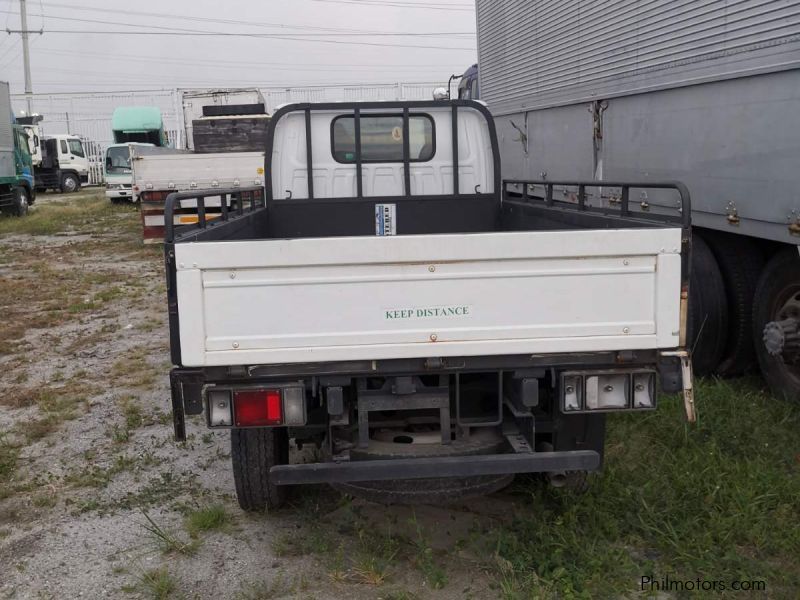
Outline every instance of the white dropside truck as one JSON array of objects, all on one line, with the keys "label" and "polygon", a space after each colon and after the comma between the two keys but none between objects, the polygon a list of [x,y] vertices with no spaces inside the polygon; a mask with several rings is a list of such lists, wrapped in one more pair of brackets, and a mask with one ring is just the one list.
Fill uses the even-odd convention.
[{"label": "white dropside truck", "polygon": [[[484,105],[471,100],[287,105],[275,112],[267,135],[265,199],[247,187],[170,194],[166,203],[166,256],[172,361],[171,384],[176,437],[185,439],[185,414],[203,414],[210,429],[231,429],[232,461],[238,498],[243,510],[279,507],[291,485],[322,482],[383,502],[416,502],[487,493],[507,485],[516,473],[543,472],[556,485],[583,485],[586,473],[602,466],[606,412],[655,410],[658,390],[683,393],[688,417],[694,419],[690,362],[685,348],[690,212],[688,191],[679,183],[603,182],[603,195],[615,201],[601,205],[589,201],[590,182],[501,181],[497,138],[492,118]],[[643,189],[671,190],[676,200],[674,215],[645,212],[631,199]],[[320,447],[320,462],[291,464],[289,442]],[[206,197],[231,196],[235,207],[214,220],[204,219]],[[197,207],[198,223],[176,227],[173,215],[187,202]]]},{"label": "white dropside truck", "polygon": [[[169,193],[184,190],[208,190],[257,186],[264,190],[264,152],[250,152],[198,154],[166,148],[138,145],[131,148],[132,163],[133,192],[140,200],[144,243],[162,243],[164,238],[164,201]],[[196,204],[186,202],[181,210],[171,215],[175,225],[198,223]],[[209,220],[221,215],[221,196],[217,194],[207,198],[205,218]],[[232,200],[228,196],[228,206]]]}]

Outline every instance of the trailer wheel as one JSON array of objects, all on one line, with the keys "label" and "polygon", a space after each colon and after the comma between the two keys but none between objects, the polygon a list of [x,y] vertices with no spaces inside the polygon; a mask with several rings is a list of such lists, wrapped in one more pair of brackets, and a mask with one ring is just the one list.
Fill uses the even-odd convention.
[{"label": "trailer wheel", "polygon": [[723,278],[729,314],[727,348],[721,362],[716,368],[716,373],[722,376],[736,376],[752,370],[756,364],[755,347],[752,322],[754,294],[765,261],[757,245],[744,236],[734,236],[719,232],[704,232],[704,237],[716,259]]},{"label": "trailer wheel", "polygon": [[60,189],[61,193],[72,193],[78,191],[80,188],[80,179],[74,174],[70,173],[66,173],[62,175],[60,185]]},{"label": "trailer wheel", "polygon": [[753,317],[753,333],[755,340],[756,353],[763,376],[775,396],[798,402],[800,402],[800,336],[798,336],[798,324],[800,324],[800,259],[797,248],[793,247],[780,252],[767,262],[756,289]]},{"label": "trailer wheel", "polygon": [[700,376],[712,374],[722,360],[726,347],[728,328],[728,311],[723,279],[718,265],[710,249],[700,236],[694,235],[692,239],[692,257],[687,330],[687,338],[692,349],[692,360],[695,373]]},{"label": "trailer wheel", "polygon": [[13,207],[12,211],[15,216],[22,217],[27,215],[29,211],[29,192],[23,187],[17,187],[14,194]]},{"label": "trailer wheel", "polygon": [[285,428],[273,429],[232,429],[231,434],[231,456],[237,497],[240,507],[246,511],[264,511],[278,508],[284,504],[287,496],[287,487],[272,484],[269,479],[269,469],[273,466],[288,463],[289,444],[288,432]]}]

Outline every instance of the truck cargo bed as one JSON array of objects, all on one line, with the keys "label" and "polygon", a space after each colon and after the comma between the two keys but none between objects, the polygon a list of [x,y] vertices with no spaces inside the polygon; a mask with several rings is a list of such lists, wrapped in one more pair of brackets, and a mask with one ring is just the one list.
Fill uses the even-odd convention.
[{"label": "truck cargo bed", "polygon": [[429,236],[325,238],[182,244],[176,246],[178,304],[180,308],[180,338],[184,366],[200,366],[523,353],[603,351],[630,348],[642,349],[678,346],[681,269],[681,229],[551,232],[523,232]]}]

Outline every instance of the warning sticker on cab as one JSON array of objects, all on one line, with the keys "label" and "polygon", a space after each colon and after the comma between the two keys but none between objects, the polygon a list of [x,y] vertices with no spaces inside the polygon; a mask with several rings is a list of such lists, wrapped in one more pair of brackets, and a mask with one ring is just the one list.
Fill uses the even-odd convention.
[{"label": "warning sticker on cab", "polygon": [[375,204],[375,234],[378,236],[391,236],[396,235],[396,204]]}]

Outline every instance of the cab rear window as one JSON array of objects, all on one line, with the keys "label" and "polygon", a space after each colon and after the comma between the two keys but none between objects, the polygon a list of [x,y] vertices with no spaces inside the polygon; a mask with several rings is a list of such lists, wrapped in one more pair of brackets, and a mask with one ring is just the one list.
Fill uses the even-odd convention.
[{"label": "cab rear window", "polygon": [[[403,162],[403,115],[362,115],[360,119],[361,159],[363,163],[380,163]],[[410,162],[425,162],[431,160],[435,153],[435,129],[433,120],[429,115],[415,114],[409,116],[409,154]],[[331,127],[331,141],[333,158],[340,163],[356,163],[355,134],[355,117],[351,115],[342,115],[333,119]]]}]

